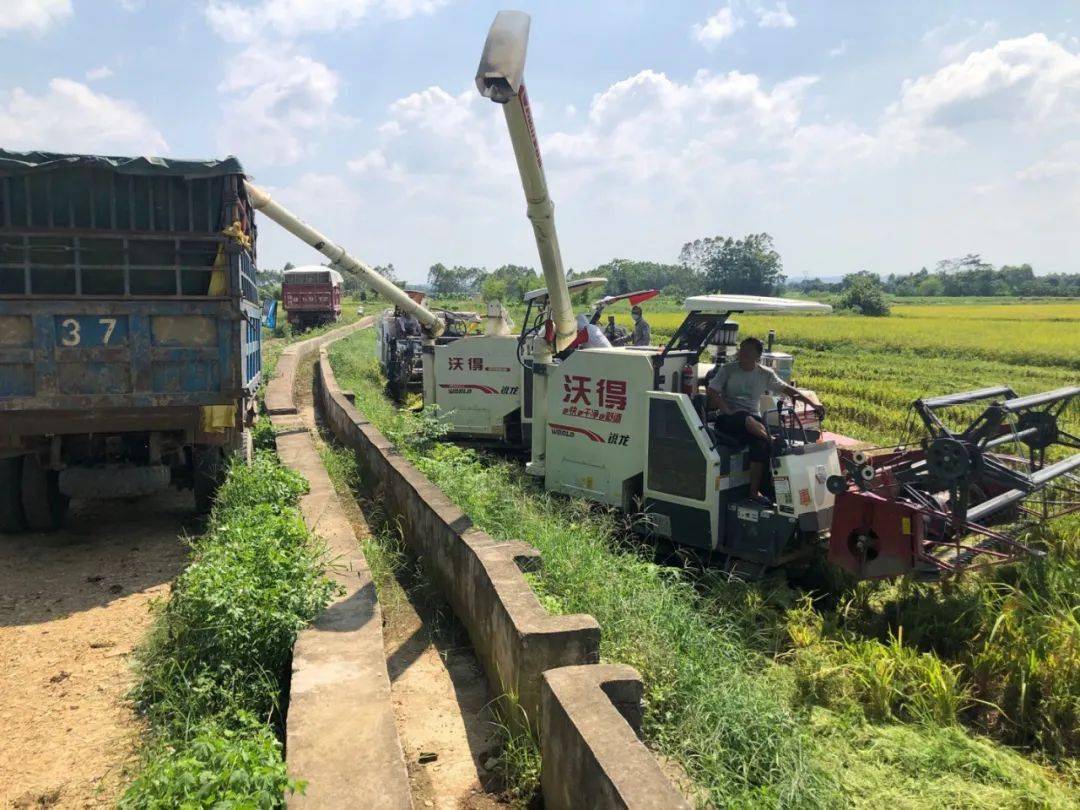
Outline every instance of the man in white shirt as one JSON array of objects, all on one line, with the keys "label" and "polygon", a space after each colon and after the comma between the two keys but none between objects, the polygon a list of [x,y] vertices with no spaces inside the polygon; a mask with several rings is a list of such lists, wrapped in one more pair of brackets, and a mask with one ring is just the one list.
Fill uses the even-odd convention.
[{"label": "man in white shirt", "polygon": [[578,314],[576,318],[578,330],[579,348],[609,348],[613,345],[604,334],[600,327],[589,322],[585,315]]},{"label": "man in white shirt", "polygon": [[771,505],[770,501],[759,492],[765,464],[771,456],[771,439],[760,412],[760,398],[766,391],[781,394],[804,402],[820,416],[824,415],[823,407],[783,381],[774,371],[760,364],[763,348],[762,341],[749,336],[740,343],[736,360],[721,367],[710,382],[707,391],[709,408],[720,412],[716,420],[716,430],[747,439],[750,458],[749,499],[765,505]]}]

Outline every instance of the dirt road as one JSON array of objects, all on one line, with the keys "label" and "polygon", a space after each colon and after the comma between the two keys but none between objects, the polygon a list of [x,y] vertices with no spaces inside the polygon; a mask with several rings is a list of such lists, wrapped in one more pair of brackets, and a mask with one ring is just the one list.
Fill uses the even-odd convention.
[{"label": "dirt road", "polygon": [[152,623],[147,603],[168,593],[169,583],[182,570],[185,554],[183,531],[197,532],[190,493],[169,492],[141,500],[75,503],[69,530],[50,534],[0,535],[0,808],[19,807],[75,808],[113,806],[129,777],[141,726],[125,696],[132,684],[131,653]]}]

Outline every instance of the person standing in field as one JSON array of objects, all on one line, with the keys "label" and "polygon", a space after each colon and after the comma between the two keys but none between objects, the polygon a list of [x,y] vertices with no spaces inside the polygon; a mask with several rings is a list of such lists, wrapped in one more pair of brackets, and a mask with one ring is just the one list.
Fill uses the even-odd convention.
[{"label": "person standing in field", "polygon": [[651,328],[649,324],[643,317],[642,309],[640,305],[634,305],[631,310],[631,316],[634,322],[634,326],[630,341],[632,346],[649,346],[651,342]]},{"label": "person standing in field", "polygon": [[707,394],[709,409],[719,411],[716,421],[716,430],[745,439],[748,445],[750,461],[749,499],[764,505],[772,504],[760,491],[765,464],[771,456],[771,439],[760,411],[760,399],[766,391],[787,396],[802,401],[821,417],[825,415],[823,407],[785,382],[771,369],[760,364],[764,346],[758,338],[748,337],[740,343],[736,360],[721,366],[708,385]]}]

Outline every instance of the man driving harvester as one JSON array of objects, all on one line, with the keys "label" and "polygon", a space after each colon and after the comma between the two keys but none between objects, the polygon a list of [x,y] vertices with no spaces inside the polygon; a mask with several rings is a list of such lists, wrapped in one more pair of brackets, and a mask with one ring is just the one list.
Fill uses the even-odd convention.
[{"label": "man driving harvester", "polygon": [[759,364],[765,346],[758,338],[749,337],[740,342],[736,360],[721,366],[707,386],[708,409],[719,411],[716,421],[716,430],[747,439],[750,461],[749,499],[764,505],[772,504],[760,491],[765,462],[769,460],[772,451],[771,438],[760,411],[760,399],[765,392],[784,395],[803,402],[821,418],[824,414],[824,407],[785,382],[771,369]]}]

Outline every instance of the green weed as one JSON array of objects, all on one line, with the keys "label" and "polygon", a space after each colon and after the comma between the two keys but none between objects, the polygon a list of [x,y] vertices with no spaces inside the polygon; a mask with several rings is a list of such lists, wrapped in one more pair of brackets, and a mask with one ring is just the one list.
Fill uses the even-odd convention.
[{"label": "green weed", "polygon": [[273,731],[281,722],[280,696],[296,634],[328,604],[334,586],[323,574],[323,553],[312,541],[295,504],[307,487],[305,480],[280,465],[273,455],[259,452],[252,467],[234,462],[218,495],[206,533],[191,542],[191,564],[175,582],[169,599],[159,613],[152,636],[139,655],[140,679],[131,696],[151,723],[144,767],[123,798],[124,807],[211,806],[273,807],[282,803],[284,791],[298,788],[285,774],[280,743]]}]

